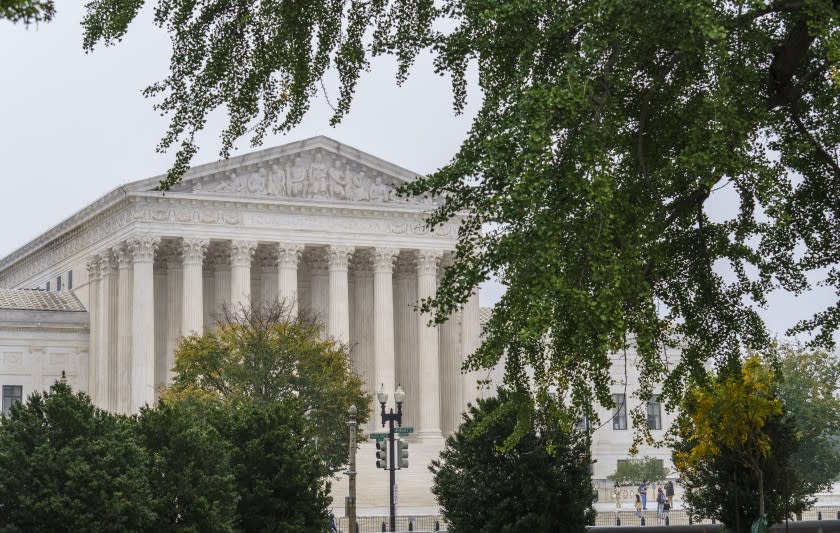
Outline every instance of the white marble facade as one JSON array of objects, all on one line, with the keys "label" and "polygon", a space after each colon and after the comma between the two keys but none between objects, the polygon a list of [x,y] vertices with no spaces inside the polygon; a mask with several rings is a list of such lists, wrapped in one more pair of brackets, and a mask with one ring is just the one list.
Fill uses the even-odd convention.
[{"label": "white marble facade", "polygon": [[327,138],[318,137],[193,168],[179,185],[165,194],[154,190],[159,177],[133,182],[111,192],[0,261],[0,287],[15,289],[56,287],[56,278],[72,271],[76,281],[72,289],[89,311],[89,347],[84,379],[77,380],[99,406],[128,414],[153,401],[170,376],[177,338],[212,327],[223,305],[260,304],[284,298],[299,310],[315,313],[324,324],[325,333],[351,346],[354,365],[372,394],[379,383],[392,392],[399,383],[407,391],[407,424],[414,427],[418,438],[437,442],[454,429],[463,406],[476,394],[475,377],[457,372],[465,355],[476,347],[480,328],[477,295],[443,327],[432,327],[412,308],[418,299],[433,294],[457,240],[457,219],[429,232],[423,219],[433,203],[428,199],[408,200],[396,196],[393,187],[415,178],[416,174]]}]

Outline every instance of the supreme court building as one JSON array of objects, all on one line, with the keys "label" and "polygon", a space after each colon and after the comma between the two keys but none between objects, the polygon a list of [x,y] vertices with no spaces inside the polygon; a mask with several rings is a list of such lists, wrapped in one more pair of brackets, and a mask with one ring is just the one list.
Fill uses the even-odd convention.
[{"label": "supreme court building", "polygon": [[[192,168],[179,185],[164,194],[154,190],[160,177],[133,182],[116,189],[0,260],[0,376],[5,404],[47,387],[64,372],[73,388],[87,392],[99,407],[128,414],[153,401],[170,377],[177,338],[212,327],[224,306],[255,305],[282,299],[319,317],[327,334],[350,346],[354,365],[372,396],[380,383],[391,395],[399,383],[406,392],[404,425],[413,427],[410,468],[398,473],[400,512],[427,512],[436,509],[427,464],[442,448],[443,438],[457,428],[464,405],[477,396],[476,376],[459,372],[464,357],[476,349],[479,337],[479,310],[477,294],[443,326],[433,327],[412,308],[418,299],[433,295],[456,244],[458,221],[454,219],[430,232],[423,221],[432,204],[431,200],[396,198],[392,187],[414,179],[417,174],[322,136]],[[357,455],[360,510],[374,512],[388,506],[387,475],[374,467],[373,443],[363,442]],[[346,481],[332,483],[336,507],[342,506]],[[366,430],[380,431],[377,404]]]}]

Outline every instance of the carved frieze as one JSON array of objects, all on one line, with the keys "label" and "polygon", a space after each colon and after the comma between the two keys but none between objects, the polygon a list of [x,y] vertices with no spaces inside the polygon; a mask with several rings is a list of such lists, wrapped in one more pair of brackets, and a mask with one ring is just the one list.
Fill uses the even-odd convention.
[{"label": "carved frieze", "polygon": [[293,155],[192,179],[187,187],[193,192],[202,193],[267,196],[271,197],[339,201],[383,203],[405,203],[433,205],[432,200],[414,198],[408,199],[396,197],[395,187],[399,185],[398,180],[384,173],[338,155],[319,149]]}]

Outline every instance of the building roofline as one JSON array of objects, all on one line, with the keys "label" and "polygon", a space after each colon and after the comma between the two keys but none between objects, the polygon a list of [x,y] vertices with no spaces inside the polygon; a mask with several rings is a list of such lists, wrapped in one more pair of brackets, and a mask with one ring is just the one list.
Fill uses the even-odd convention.
[{"label": "building roofline", "polygon": [[[184,183],[192,179],[246,165],[254,164],[275,158],[318,148],[322,148],[358,162],[406,182],[415,179],[419,174],[325,136],[321,135],[236,156],[226,159],[190,167],[180,183]],[[56,239],[76,228],[130,196],[142,195],[157,186],[165,174],[132,181],[117,187],[106,194],[53,226],[28,242],[14,250],[0,260],[0,272],[6,270]]]}]

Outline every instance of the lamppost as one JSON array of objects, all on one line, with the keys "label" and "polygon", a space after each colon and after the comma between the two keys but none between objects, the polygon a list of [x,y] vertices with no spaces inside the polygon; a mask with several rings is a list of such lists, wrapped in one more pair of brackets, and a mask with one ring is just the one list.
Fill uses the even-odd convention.
[{"label": "lamppost", "polygon": [[388,465],[389,475],[390,511],[390,532],[396,531],[395,526],[395,495],[394,491],[395,483],[395,471],[398,464],[394,449],[395,437],[395,429],[394,422],[401,428],[402,420],[402,405],[405,398],[405,394],[401,386],[398,386],[394,394],[394,398],[397,406],[397,413],[394,412],[392,407],[386,414],[386,404],[388,400],[388,395],[384,389],[384,384],[381,384],[379,391],[377,393],[377,398],[381,406],[381,416],[382,426],[384,427],[387,421],[389,425],[388,438],[388,457],[391,459]]},{"label": "lamppost", "polygon": [[356,449],[357,409],[355,405],[351,405],[348,410],[349,419],[348,424],[350,433],[349,442],[349,468],[346,472],[349,482],[349,493],[347,505],[347,512],[350,526],[349,527],[350,533],[356,533]]}]

